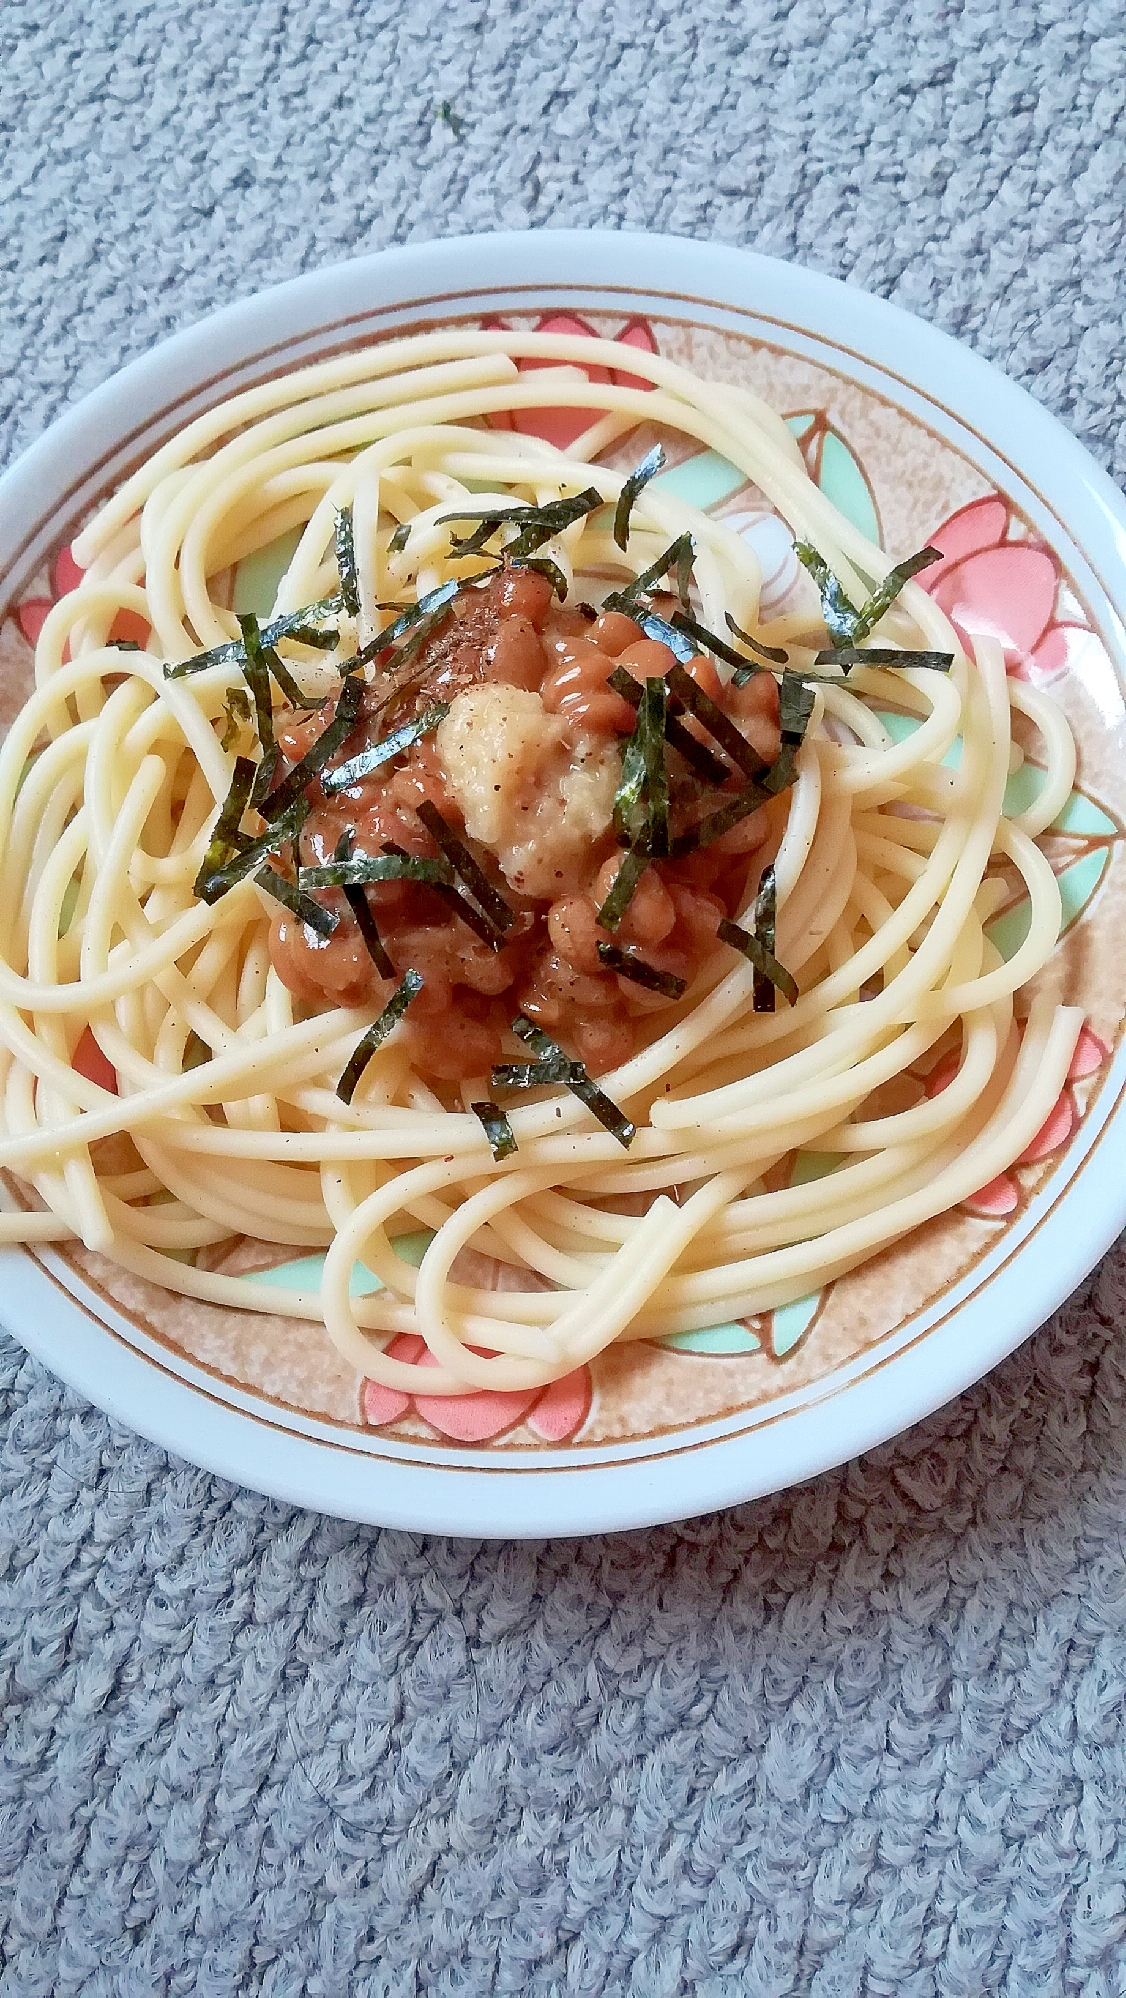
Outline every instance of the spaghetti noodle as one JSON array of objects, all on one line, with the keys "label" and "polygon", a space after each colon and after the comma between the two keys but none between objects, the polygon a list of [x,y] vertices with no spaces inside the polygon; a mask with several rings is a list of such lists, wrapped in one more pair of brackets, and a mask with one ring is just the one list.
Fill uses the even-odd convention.
[{"label": "spaghetti noodle", "polygon": [[[79,1240],[138,1276],[218,1305],[318,1321],[363,1376],[430,1395],[547,1384],[619,1339],[656,1338],[785,1305],[952,1207],[1015,1161],[1043,1124],[1063,1086],[1081,1019],[1036,997],[1019,1029],[1013,998],[1049,957],[1061,928],[1060,892],[1037,843],[1071,790],[1076,754],[1066,721],[1045,694],[1008,679],[997,642],[981,637],[969,657],[939,608],[816,489],[782,420],[745,390],[705,383],[658,356],[630,353],[638,387],[589,380],[621,359],[612,343],[562,335],[454,330],[393,341],[262,385],[199,417],[128,479],[74,543],[83,581],[49,613],[36,646],[35,689],[0,751],[0,1162],[39,1205],[0,1217],[0,1241]],[[487,970],[507,918],[539,921],[513,858],[473,886],[500,850],[462,802],[461,827],[435,804],[421,846],[360,853],[348,822],[327,847],[332,787],[389,781],[413,746],[451,771],[471,761],[463,687],[434,688],[444,619],[477,610],[520,566],[567,602],[611,596],[651,647],[674,638],[667,671],[618,680],[617,829],[593,819],[607,862],[597,962],[630,1033],[609,1061],[562,1025],[497,1050],[520,1058],[472,1073],[425,1060],[409,1008],[427,970],[388,955],[374,883],[421,883]],[[751,768],[764,775],[724,924],[681,970],[643,960],[608,917],[615,881],[674,865],[679,797],[725,816],[716,847],[747,817]],[[653,484],[654,453],[634,471],[603,462],[641,423],[723,453],[759,488],[803,546],[823,603],[761,625],[754,553],[733,531]],[[202,1265],[233,1236],[327,1253],[320,1291],[284,1291]],[[316,959],[310,905],[356,939],[342,1005],[316,998],[279,951],[279,927]],[[245,556],[297,528],[301,536],[264,627],[227,609],[224,579]],[[1014,708],[1039,735],[1047,772],[1032,806],[1004,817]],[[1027,937],[1006,963],[986,938],[1002,865],[1022,877],[1032,909]],[[783,739],[750,765],[723,726],[755,742],[732,688],[758,668],[770,728],[781,686]],[[487,421],[546,403],[590,415],[567,451]],[[957,1074],[941,1094],[886,1108],[898,1079],[957,1047]],[[778,1183],[796,1147],[834,1155],[836,1169],[811,1185]],[[508,1269],[500,1289],[458,1280],[457,1256],[472,1246]],[[435,1231],[417,1272],[395,1256],[390,1231],[405,1223]],[[421,1333],[437,1367],[390,1359],[384,1347],[401,1331]],[[123,610],[151,631],[143,650],[124,650],[109,634]],[[406,972],[416,981],[377,1033],[372,1019]],[[390,659],[410,697],[391,710],[381,694]],[[383,1288],[349,1295],[359,1260]],[[531,1093],[495,1099],[519,1067]],[[82,1060],[91,1038],[113,1078]],[[893,738],[889,708],[917,724]],[[699,812],[680,844],[704,844]],[[310,851],[314,794],[324,837]]]}]

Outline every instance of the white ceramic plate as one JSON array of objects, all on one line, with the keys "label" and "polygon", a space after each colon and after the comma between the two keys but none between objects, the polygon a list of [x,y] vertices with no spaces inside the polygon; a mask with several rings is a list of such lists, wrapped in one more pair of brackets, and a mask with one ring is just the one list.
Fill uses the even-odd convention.
[{"label": "white ceramic plate", "polygon": [[[1086,1274],[1126,1221],[1126,1117],[1122,1114],[1126,780],[1125,644],[1126,506],[1086,452],[1019,389],[937,331],[853,289],[755,255],[668,238],[557,232],[448,241],[384,253],[301,278],[227,309],[131,365],[57,423],[0,483],[0,719],[10,718],[26,685],[35,620],[68,579],[57,557],[99,498],[190,416],[256,379],[403,327],[576,312],[599,330],[645,338],[711,377],[750,381],[785,411],[817,478],[898,555],[937,535],[950,554],[935,586],[991,618],[1007,641],[1011,670],[1053,681],[1080,739],[1079,787],[1048,841],[1071,923],[1049,975],[1090,1018],[1072,1080],[1032,1155],[965,1207],[803,1305],[669,1345],[608,1354],[555,1404],[531,1398],[453,1418],[440,1404],[364,1395],[313,1329],[274,1319],[263,1341],[239,1315],[168,1298],[78,1251],[11,1250],[0,1255],[3,1320],[45,1364],[126,1424],[207,1468],[270,1493],[356,1519],[478,1536],[570,1534],[654,1523],[747,1499],[811,1476],[895,1434],[973,1382],[1028,1335]],[[673,469],[683,492],[739,521],[758,547],[775,594],[786,592],[786,537],[723,461],[706,452]],[[241,1263],[287,1283],[298,1266],[244,1244]],[[1017,907],[999,918],[1002,947],[1020,932]],[[796,1154],[794,1175],[815,1175],[817,1158]],[[243,594],[270,581],[247,571]]]}]

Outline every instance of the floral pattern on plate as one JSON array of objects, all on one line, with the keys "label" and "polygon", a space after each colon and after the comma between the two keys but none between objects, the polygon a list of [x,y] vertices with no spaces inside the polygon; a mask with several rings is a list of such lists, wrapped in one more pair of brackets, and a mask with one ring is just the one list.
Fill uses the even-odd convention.
[{"label": "floral pattern on plate", "polygon": [[[522,1391],[485,1390],[462,1396],[409,1395],[368,1380],[361,1391],[361,1409],[365,1421],[374,1428],[393,1423],[412,1411],[442,1437],[467,1445],[487,1443],[522,1422],[542,1441],[558,1444],[575,1439],[585,1422],[592,1403],[591,1375],[584,1365],[542,1389]],[[387,1348],[389,1358],[426,1367],[437,1366],[421,1337],[402,1333]]]},{"label": "floral pattern on plate", "polygon": [[[59,599],[77,587],[84,573],[75,561],[69,544],[60,550],[49,570],[49,594],[26,598],[18,606],[15,613],[18,626],[30,645],[35,645],[49,613]],[[120,609],[114,618],[108,634],[109,641],[146,645],[150,634],[150,626],[134,612]],[[64,651],[64,658],[70,656],[68,646]]]},{"label": "floral pattern on plate", "polygon": [[[655,1347],[621,1347],[546,1390],[520,1395],[483,1391],[460,1397],[404,1395],[341,1378],[331,1420],[391,1434],[401,1444],[443,1443],[472,1451],[582,1446],[679,1430],[733,1408],[754,1407],[796,1382],[803,1388],[941,1291],[1022,1211],[1074,1138],[1103,1077],[1120,1018],[1107,997],[1106,979],[1084,971],[1080,1001],[1093,1011],[1066,1088],[1038,1137],[1011,1170],[943,1222],[942,1252],[894,1252],[907,1277],[895,1299],[871,1300],[884,1275],[858,1272],[777,1311],[681,1336]],[[999,632],[1012,674],[1036,680],[1057,679],[1065,698],[1081,695],[1092,648],[1100,647],[1053,551],[1033,533],[1017,508],[945,445],[902,420],[905,451],[888,455],[886,419],[868,422],[862,398],[812,366],[790,395],[766,348],[754,350],[764,393],[782,410],[815,480],[864,534],[882,541],[881,521],[901,521],[916,489],[915,464],[927,471],[928,508],[916,505],[909,545],[935,541],[945,559],[922,579],[956,620]],[[787,530],[742,472],[716,451],[673,452],[661,481],[744,533],[764,566],[764,614],[777,615],[799,578]],[[296,1386],[301,1355],[295,1321],[273,1321],[269,1340],[251,1353],[206,1305],[160,1318],[169,1308],[149,1299],[142,1308],[174,1345],[295,1409],[329,1406]],[[1100,886],[1108,882],[1113,903],[1122,826],[1096,798],[1076,789],[1045,842],[1060,881],[1069,930],[1081,920]],[[80,573],[64,546],[8,626],[32,644],[54,601],[77,583]],[[263,610],[291,551],[279,543],[242,563],[229,584],[234,608]],[[625,346],[655,352],[700,365],[680,327],[617,314],[604,327]],[[545,406],[497,422],[566,446],[592,419]],[[1021,913],[1016,902],[993,919],[989,931],[1006,956],[1019,944]],[[781,1168],[795,1182],[833,1169],[835,1161],[796,1153]],[[576,314],[545,313],[535,324],[582,336],[600,330]],[[1021,810],[1039,778],[1028,762],[1012,779],[1006,808]],[[404,1334],[390,1348],[396,1356],[431,1365],[421,1341]],[[270,1276],[280,1286],[307,1287],[309,1276],[275,1263]],[[645,387],[628,369],[590,370],[591,378]],[[1080,735],[1085,783],[1096,755],[1090,721]],[[247,1243],[248,1276],[279,1253]],[[75,1055],[85,1074],[105,1059],[92,1041]],[[622,468],[642,445],[627,438],[608,454]],[[115,623],[111,636],[143,642],[148,631]],[[1103,761],[1105,796],[1119,801],[1119,789]]]},{"label": "floral pattern on plate", "polygon": [[[604,412],[546,406],[493,414],[488,420],[492,427],[538,436],[564,451]],[[567,312],[543,315],[536,323],[535,331],[577,337],[599,337],[594,327],[576,315]],[[639,317],[630,320],[612,337],[623,346],[654,354],[660,351],[648,320]],[[652,384],[627,370],[591,365],[583,369],[592,385],[606,384],[641,390],[651,389]],[[524,356],[516,361],[519,373],[532,372],[555,364]],[[491,318],[483,322],[484,330],[510,330],[503,319]]]},{"label": "floral pattern on plate", "polygon": [[1061,580],[1059,565],[1050,547],[1028,532],[1003,496],[993,493],[953,513],[929,538],[945,558],[920,576],[920,583],[950,618],[964,641],[973,632],[994,635],[1003,645],[1009,674],[1035,682],[1049,682],[1066,672],[1075,635],[1087,627],[1057,614]]},{"label": "floral pattern on plate", "polygon": [[[1065,1086],[1040,1131],[1014,1164],[961,1204],[965,1212],[990,1220],[1005,1220],[1017,1211],[1027,1191],[1018,1169],[1039,1164],[1057,1155],[1070,1142],[1083,1114],[1076,1095],[1075,1084],[1092,1079],[1109,1059],[1110,1051],[1086,1024],[1080,1035]],[[954,1049],[941,1058],[925,1077],[925,1095],[931,1099],[952,1083],[960,1065],[960,1050]]]}]

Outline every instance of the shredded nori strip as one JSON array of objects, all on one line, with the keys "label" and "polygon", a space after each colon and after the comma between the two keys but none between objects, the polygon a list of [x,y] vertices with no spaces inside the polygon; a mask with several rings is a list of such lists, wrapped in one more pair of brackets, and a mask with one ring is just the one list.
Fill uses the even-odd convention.
[{"label": "shredded nori strip", "polygon": [[370,745],[348,761],[322,776],[321,784],[326,796],[332,796],[362,781],[387,762],[408,749],[417,741],[437,727],[449,710],[449,703],[432,704],[422,715],[402,725],[380,741]]},{"label": "shredded nori strip", "polygon": [[786,670],[779,683],[779,711],[781,746],[779,757],[762,778],[765,788],[774,796],[794,782],[796,754],[803,741],[815,698],[813,690],[802,675]]},{"label": "shredded nori strip", "polygon": [[184,677],[229,663],[240,663],[244,655],[244,648],[240,640],[232,640],[173,664],[165,663],[164,674],[166,678],[173,679]]},{"label": "shredded nori strip", "polygon": [[[283,615],[261,630],[260,636],[263,646],[271,647],[285,637],[297,637],[299,632],[303,633],[311,620],[330,615],[342,608],[339,594],[334,594],[293,613]],[[176,664],[165,666],[165,678],[179,678],[225,664],[241,664],[245,656],[245,645],[242,639],[228,641]],[[303,636],[299,642],[307,643],[314,642]],[[338,636],[333,633],[333,644]]]},{"label": "shredded nori strip", "polygon": [[128,638],[119,638],[107,641],[115,649],[127,652],[139,652],[143,649],[138,641]]},{"label": "shredded nori strip", "polygon": [[[496,952],[504,947],[505,937],[462,891],[453,882],[449,866],[444,857],[438,864],[443,870],[439,878],[429,883],[431,891],[447,903],[457,917],[470,927],[483,943]],[[409,858],[400,847],[392,843],[384,843],[383,854],[404,859]]]},{"label": "shredded nori strip", "polygon": [[655,676],[645,681],[638,706],[636,727],[623,749],[621,778],[615,795],[613,821],[616,831],[635,835],[642,829],[636,824],[638,811],[644,808],[644,833],[647,850],[656,857],[668,853],[668,788],[664,741],[667,716],[667,689],[663,678]]},{"label": "shredded nori strip", "polygon": [[678,537],[649,568],[636,577],[621,590],[610,593],[604,600],[603,609],[619,611],[637,620],[638,599],[657,589],[670,570],[677,571],[678,593],[684,595],[681,582],[690,580],[692,563],[694,556],[694,542],[690,533]]},{"label": "shredded nori strip", "polygon": [[390,538],[389,545],[389,553],[400,553],[404,551],[410,538],[412,522],[401,522],[395,529]]},{"label": "shredded nori strip", "polygon": [[[675,702],[670,702],[666,718],[665,738],[706,782],[718,786],[726,782],[730,774],[728,768],[691,734],[674,715]],[[643,686],[620,664],[607,677],[607,685],[621,696],[635,709],[639,708]]]},{"label": "shredded nori strip", "polygon": [[785,672],[779,683],[779,718],[782,743],[798,747],[803,741],[815,698],[811,690],[805,685],[801,676],[792,672]]},{"label": "shredded nori strip", "polygon": [[241,726],[249,723],[251,716],[250,702],[247,694],[242,688],[232,688],[229,693],[224,704],[226,720],[220,742],[220,748],[224,751],[229,750],[238,736]]},{"label": "shredded nori strip", "polygon": [[690,609],[690,591],[694,562],[694,543],[690,535],[683,538],[676,565],[676,578],[677,590],[684,612],[688,613]]},{"label": "shredded nori strip", "polygon": [[223,867],[229,855],[241,842],[241,821],[248,806],[256,774],[256,766],[250,758],[236,757],[230,787],[213,830],[205,856],[193,887],[193,893],[200,899],[212,899],[203,895],[202,885]]},{"label": "shredded nori strip", "polygon": [[338,670],[343,676],[375,661],[384,670],[399,673],[412,661],[426,641],[446,619],[450,605],[455,597],[499,573],[498,569],[460,581],[451,579],[402,611],[393,622],[349,659],[338,663]]},{"label": "shredded nori strip", "polygon": [[827,628],[840,647],[854,648],[860,645],[891,606],[907,581],[920,571],[944,559],[941,551],[928,545],[892,568],[885,579],[869,595],[858,610],[852,605],[840,582],[817,551],[809,543],[794,541],[795,554],[814,579],[820,591],[822,612]]},{"label": "shredded nori strip", "polygon": [[489,1099],[471,1102],[470,1109],[482,1124],[495,1161],[499,1162],[517,1152],[518,1146],[507,1117],[497,1104]]},{"label": "shredded nori strip", "polygon": [[[589,1077],[584,1064],[574,1064],[582,1069],[584,1079],[580,1081],[567,1079],[564,1084],[577,1096],[624,1148],[628,1149],[636,1133],[636,1127]],[[534,1054],[545,1059],[559,1058],[566,1061],[565,1051],[521,1013],[510,1023],[513,1033],[531,1047]]]},{"label": "shredded nori strip", "polygon": [[613,529],[613,537],[619,548],[625,551],[628,543],[630,520],[633,507],[640,493],[653,477],[663,468],[666,461],[662,446],[658,443],[649,451],[623,483],[616,506]]},{"label": "shredded nori strip", "polygon": [[757,783],[674,839],[671,844],[671,858],[678,859],[692,852],[705,849],[768,801],[768,793]]},{"label": "shredded nori strip", "polygon": [[568,585],[564,573],[557,563],[549,558],[540,556],[530,556],[518,560],[514,558],[510,563],[511,568],[532,570],[546,577],[551,584],[554,592],[560,602],[565,601],[568,593]]},{"label": "shredded nori strip", "polygon": [[652,611],[638,608],[631,614],[648,639],[665,644],[680,663],[685,664],[697,656],[699,648],[687,634]]},{"label": "shredded nori strip", "polygon": [[318,709],[324,705],[324,698],[305,693],[275,649],[269,646],[262,651],[269,669],[286,698],[292,706],[306,710]]},{"label": "shredded nori strip", "polygon": [[672,624],[696,640],[697,648],[711,651],[716,657],[738,669],[746,667],[748,662],[723,640],[718,637],[685,610],[673,613]]},{"label": "shredded nori strip", "polygon": [[249,613],[239,615],[245,653],[242,670],[254,700],[256,727],[262,751],[262,757],[251,803],[260,804],[268,792],[279,757],[274,735],[272,698],[269,685],[271,672],[292,705],[306,710],[322,706],[321,700],[306,695],[289,673],[273,647],[263,644],[256,615]]},{"label": "shredded nori strip", "polygon": [[298,916],[305,925],[326,940],[334,933],[338,925],[338,917],[306,894],[268,865],[261,868],[254,876],[255,883]]},{"label": "shredded nori strip", "polygon": [[[775,870],[772,863],[763,869],[754,906],[754,937],[772,957],[775,953],[777,901]],[[753,1011],[758,1012],[774,1012],[776,1008],[776,986],[770,977],[756,967],[753,982]]]},{"label": "shredded nori strip", "polygon": [[892,568],[886,577],[867,598],[860,611],[850,639],[852,646],[862,643],[893,603],[907,581],[922,570],[944,559],[941,551],[933,546],[927,545]]},{"label": "shredded nori strip", "polygon": [[[625,854],[608,894],[597,912],[596,919],[599,926],[611,932],[617,928],[649,863],[649,856],[641,847],[633,847]],[[675,853],[681,842],[673,841],[671,850]]]},{"label": "shredded nori strip", "polygon": [[302,890],[359,887],[383,882],[405,880],[432,886],[450,882],[447,863],[385,849],[379,856],[356,856],[300,869],[298,883]]},{"label": "shredded nori strip", "polygon": [[280,753],[277,744],[273,741],[267,753],[260,761],[251,801],[253,807],[258,808],[269,793],[280,757]]},{"label": "shredded nori strip", "polygon": [[555,533],[603,504],[601,494],[591,486],[578,495],[542,504],[514,502],[507,506],[459,509],[438,517],[436,525],[460,521],[495,521],[499,523],[512,522],[547,530],[547,534]]},{"label": "shredded nori strip", "polygon": [[262,755],[251,801],[256,804],[265,794],[277,760],[273,729],[273,715],[269,681],[269,669],[261,639],[257,617],[252,613],[240,615],[238,620],[243,633],[244,655],[241,666],[254,703],[256,727]]},{"label": "shredded nori strip", "polygon": [[339,631],[335,628],[321,630],[309,624],[300,624],[292,627],[284,635],[292,641],[317,650],[330,651],[334,649],[339,639]]},{"label": "shredded nori strip", "polygon": [[831,636],[841,644],[847,645],[853,642],[860,614],[845,592],[844,587],[812,544],[796,539],[794,549],[799,561],[812,577],[820,593],[822,617]]},{"label": "shredded nori strip", "polygon": [[502,525],[512,525],[518,530],[513,539],[504,545],[505,557],[522,561],[575,522],[604,505],[601,493],[595,487],[588,487],[582,493],[538,506],[515,504],[509,507],[459,510],[439,517],[437,525],[467,520],[480,523],[473,534],[463,540],[453,539],[450,553],[455,558],[480,552]]},{"label": "shredded nori strip", "polygon": [[718,927],[717,936],[740,952],[754,967],[756,974],[761,974],[793,1004],[798,998],[798,988],[792,976],[758,937],[750,934],[731,922],[723,920]]},{"label": "shredded nori strip", "polygon": [[[315,625],[318,620],[333,615],[343,607],[339,593],[333,593],[295,612],[283,614],[263,630],[263,642],[272,645],[287,637],[295,637],[299,631],[303,631],[311,624]],[[309,643],[304,637],[300,642]],[[339,634],[333,633],[334,640]]]},{"label": "shredded nori strip", "polygon": [[[382,977],[394,977],[394,967],[383,944],[363,887],[345,886],[343,893],[359,929],[368,954]],[[346,829],[339,838],[334,854],[336,861],[345,861],[351,857],[353,842],[352,829]]]},{"label": "shredded nori strip", "polygon": [[669,690],[695,717],[712,736],[732,762],[748,777],[756,780],[767,766],[762,758],[725,713],[677,662],[666,675]]},{"label": "shredded nori strip", "polygon": [[639,619],[641,607],[639,596],[632,594],[635,585],[631,584],[625,588],[608,592],[602,600],[600,614],[612,612],[627,616],[636,623]]},{"label": "shredded nori strip", "polygon": [[469,927],[488,948],[498,953],[504,946],[505,936],[497,930],[460,889],[450,882],[438,882],[431,890],[447,903],[455,915]]},{"label": "shredded nori strip", "polygon": [[219,867],[208,871],[206,861],[196,878],[194,892],[200,900],[212,904],[254,871],[260,863],[297,835],[310,808],[308,800],[303,796],[294,801],[286,813],[258,838],[252,839],[237,833],[228,836],[228,844],[238,848],[233,858],[227,860]]},{"label": "shredded nori strip", "polygon": [[498,1064],[491,1070],[491,1083],[494,1088],[517,1088],[522,1089],[583,1081],[586,1073],[583,1064],[572,1061],[560,1054],[557,1058]]},{"label": "shredded nori strip", "polygon": [[792,785],[796,778],[796,761],[797,747],[792,743],[783,741],[779,756],[763,777],[763,785],[770,795],[775,796]]},{"label": "shredded nori strip", "polygon": [[396,619],[347,661],[341,662],[339,670],[343,673],[351,671],[380,659],[420,622],[445,609],[466,585],[452,579],[400,611]]},{"label": "shredded nori strip", "polygon": [[393,651],[389,659],[380,658],[380,663],[384,670],[401,675],[406,667],[414,661],[427,642],[445,622],[450,614],[448,603],[435,609],[416,623],[406,640]]},{"label": "shredded nori strip", "polygon": [[667,857],[669,849],[669,802],[667,769],[665,755],[665,733],[667,718],[668,688],[663,678],[655,676],[647,680],[639,713],[639,727],[643,727],[643,753],[645,761],[645,800],[647,812],[646,845],[653,857]]},{"label": "shredded nori strip", "polygon": [[589,514],[598,511],[604,503],[602,493],[595,486],[588,486],[578,494],[526,510],[521,520],[519,541],[527,546],[514,546],[509,552],[514,556],[530,552]]},{"label": "shredded nori strip", "polygon": [[600,940],[597,945],[598,957],[605,968],[629,979],[645,989],[672,999],[679,999],[687,988],[686,980],[652,965],[612,944]]},{"label": "shredded nori strip", "polygon": [[603,610],[617,612],[631,618],[649,638],[667,645],[678,659],[685,663],[696,655],[697,648],[686,635],[641,602],[641,598],[657,588],[668,570],[676,568],[678,594],[687,610],[695,542],[689,534],[678,538],[653,565],[621,590],[608,593],[603,602]]},{"label": "shredded nori strip", "polygon": [[853,665],[868,665],[881,667],[949,670],[953,662],[953,653],[895,648],[882,649],[877,647],[847,647],[820,651],[815,658],[815,665],[839,665],[846,675]]},{"label": "shredded nori strip", "polygon": [[646,771],[644,751],[643,727],[647,727],[648,707],[643,689],[638,704],[638,718],[633,732],[623,746],[621,773],[615,795],[613,809],[613,825],[618,834],[629,833],[635,815],[642,803]]},{"label": "shredded nori strip", "polygon": [[353,510],[350,504],[339,510],[336,516],[335,529],[335,548],[340,581],[340,591],[343,608],[352,617],[358,616],[360,611],[360,601],[354,542]]},{"label": "shredded nori strip", "polygon": [[416,970],[409,969],[384,1009],[356,1046],[337,1084],[336,1093],[343,1103],[350,1104],[360,1080],[373,1056],[402,1017],[411,1001],[423,988],[424,980]]},{"label": "shredded nori strip", "polygon": [[433,803],[427,798],[417,808],[417,815],[448,860],[453,869],[497,929],[507,933],[515,921],[515,914],[488,880],[472,854],[449,826]]},{"label": "shredded nori strip", "polygon": [[371,960],[382,977],[393,977],[395,968],[383,943],[363,889],[348,887],[343,891]]},{"label": "shredded nori strip", "polygon": [[[740,641],[761,657],[773,663],[785,665],[789,656],[783,648],[767,646],[743,630],[730,614],[725,612],[725,621],[728,627]],[[756,670],[749,662],[743,661],[739,668],[747,678]]]},{"label": "shredded nori strip", "polygon": [[331,756],[341,747],[356,728],[366,684],[359,675],[346,677],[341,689],[335,715],[317,739],[284,780],[262,804],[262,816],[271,822],[277,819],[308,786]]},{"label": "shredded nori strip", "polygon": [[493,517],[483,519],[467,537],[451,536],[450,559],[460,560],[481,554],[485,551],[487,544],[499,530],[498,520]]}]

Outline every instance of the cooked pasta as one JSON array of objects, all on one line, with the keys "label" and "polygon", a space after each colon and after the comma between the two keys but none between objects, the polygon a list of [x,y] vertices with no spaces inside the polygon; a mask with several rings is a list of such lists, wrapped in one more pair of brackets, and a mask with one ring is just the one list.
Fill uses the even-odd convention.
[{"label": "cooked pasta", "polygon": [[[925,589],[871,546],[812,483],[783,421],[746,390],[706,383],[658,356],[630,352],[636,387],[588,378],[622,358],[612,343],[556,334],[454,329],[375,345],[242,393],[188,425],[127,480],[73,543],[82,583],[50,610],[36,647],[35,688],[0,751],[0,1159],[25,1195],[0,1218],[0,1241],[79,1241],[138,1276],[220,1306],[312,1320],[366,1378],[431,1394],[549,1383],[619,1339],[659,1338],[774,1308],[806,1294],[965,1199],[1018,1158],[1045,1121],[1067,1075],[1081,1015],[1034,997],[1018,1030],[1013,1000],[1053,951],[1062,911],[1053,871],[1036,844],[1070,793],[1076,757],[1067,721],[1044,693],[1008,679],[998,643],[979,638],[971,656]],[[755,555],[733,529],[630,473],[623,441],[641,425],[723,453],[754,483],[806,550],[810,607],[762,624]],[[326,1257],[320,1290],[286,1291],[204,1266],[235,1236]],[[262,629],[227,608],[233,566],[293,529],[301,535]],[[1037,735],[1046,775],[1030,808],[1004,817],[1014,708]],[[590,416],[567,450],[488,422],[549,403]],[[987,939],[1006,870],[1028,890],[1029,933],[1007,963]],[[941,1092],[894,1107],[896,1080],[956,1048],[957,1072]],[[505,758],[541,775],[522,834],[499,774]],[[783,1164],[798,1147],[832,1155],[836,1169],[810,1184],[784,1184]],[[407,772],[418,838],[363,845],[364,824],[404,823]],[[458,1272],[466,1247],[508,1268],[498,1289]],[[403,1331],[421,1334],[437,1366],[401,1362],[384,1350]],[[435,1231],[417,1271],[393,1252],[396,1231]],[[138,651],[110,636],[124,611],[150,632]],[[383,1287],[350,1295],[357,1262]],[[515,1010],[527,1044],[496,1035]],[[393,990],[401,1016],[370,1032]],[[889,709],[919,724],[894,738]]]}]

